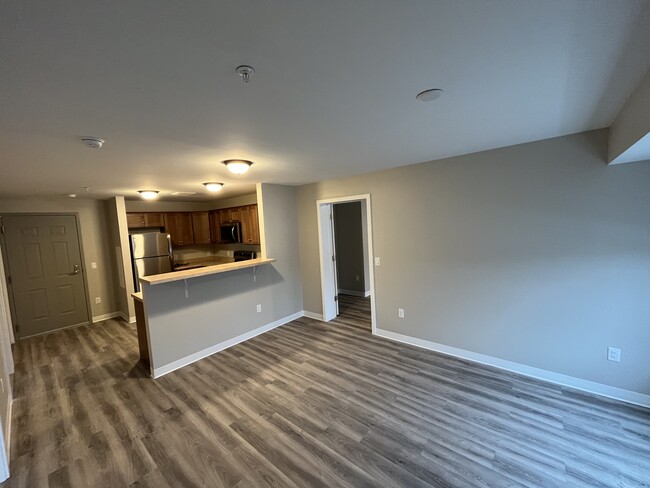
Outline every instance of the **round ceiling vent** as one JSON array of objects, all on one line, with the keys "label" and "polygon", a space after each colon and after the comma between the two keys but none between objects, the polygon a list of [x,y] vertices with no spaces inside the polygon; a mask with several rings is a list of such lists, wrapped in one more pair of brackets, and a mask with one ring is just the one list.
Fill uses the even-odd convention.
[{"label": "round ceiling vent", "polygon": [[437,99],[442,95],[443,91],[442,89],[429,89],[421,92],[416,95],[416,100],[423,102],[428,102],[433,101]]}]

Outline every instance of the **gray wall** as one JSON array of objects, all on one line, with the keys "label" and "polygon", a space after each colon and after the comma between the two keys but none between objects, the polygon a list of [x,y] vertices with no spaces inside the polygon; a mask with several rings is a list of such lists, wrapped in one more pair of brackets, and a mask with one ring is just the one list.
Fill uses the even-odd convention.
[{"label": "gray wall", "polygon": [[113,271],[113,284],[117,310],[123,319],[128,321],[135,320],[135,314],[133,302],[131,295],[134,291],[133,274],[132,266],[124,197],[117,196],[105,201],[105,205],[108,236],[110,240],[111,255]]},{"label": "gray wall", "polygon": [[[154,368],[159,368],[174,361],[298,312],[302,310],[302,285],[300,279],[300,269],[297,226],[296,191],[294,187],[263,184],[261,188],[263,214],[260,219],[265,231],[267,256],[275,258],[276,262],[258,267],[255,279],[252,268],[189,280],[189,298],[185,298],[183,281],[144,287],[144,300],[147,312]],[[256,304],[262,304],[262,313],[256,313]]]},{"label": "gray wall", "polygon": [[[100,200],[91,200],[76,198],[62,197],[58,198],[20,199],[0,199],[0,214],[7,213],[78,213],[79,217],[85,270],[88,282],[88,289],[90,296],[91,313],[93,317],[115,312],[118,308],[115,298],[115,289],[113,281],[113,262],[111,246],[105,209],[105,202]],[[103,303],[96,304],[94,298],[100,296]],[[91,262],[97,262],[97,269],[91,269]]]},{"label": "gray wall", "polygon": [[[299,187],[298,197],[301,264],[305,310],[321,313],[316,199],[371,193],[375,256],[382,258],[375,272],[378,328],[620,388],[650,395],[650,372],[647,349],[650,342],[650,163],[606,166],[607,130],[601,130],[473,154],[449,159]],[[605,360],[608,345],[622,348],[622,360],[619,364]],[[396,241],[393,229],[396,222],[410,230],[410,237]],[[405,308],[406,318],[397,319],[397,307]]]},{"label": "gray wall", "polygon": [[339,291],[351,291],[365,294],[364,257],[361,209],[361,202],[352,202],[333,205],[334,215],[337,279]]}]

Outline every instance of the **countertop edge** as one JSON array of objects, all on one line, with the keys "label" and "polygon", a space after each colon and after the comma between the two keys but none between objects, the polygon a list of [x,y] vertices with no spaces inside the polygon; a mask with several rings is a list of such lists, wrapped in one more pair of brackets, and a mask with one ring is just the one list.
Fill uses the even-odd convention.
[{"label": "countertop edge", "polygon": [[140,282],[152,285],[167,283],[182,280],[205,276],[254,267],[271,263],[276,260],[273,258],[259,258],[256,259],[230,263],[217,264],[200,268],[190,269],[155,275],[148,276],[140,278]]}]

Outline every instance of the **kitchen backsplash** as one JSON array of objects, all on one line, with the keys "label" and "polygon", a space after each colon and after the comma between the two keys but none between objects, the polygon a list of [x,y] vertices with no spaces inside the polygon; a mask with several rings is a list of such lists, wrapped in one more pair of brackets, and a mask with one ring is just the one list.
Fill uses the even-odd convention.
[{"label": "kitchen backsplash", "polygon": [[232,257],[234,251],[240,250],[260,252],[261,248],[259,245],[241,244],[216,244],[214,245],[201,245],[177,247],[173,249],[174,262],[193,259],[197,259],[214,256]]}]

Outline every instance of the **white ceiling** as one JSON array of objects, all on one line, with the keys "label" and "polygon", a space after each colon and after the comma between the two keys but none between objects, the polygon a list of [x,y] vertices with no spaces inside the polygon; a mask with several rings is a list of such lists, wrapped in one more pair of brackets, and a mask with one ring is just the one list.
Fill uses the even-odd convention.
[{"label": "white ceiling", "polygon": [[[139,188],[156,188],[167,194],[172,191],[199,191],[198,198],[212,196],[201,190],[200,183],[209,180],[226,181],[225,196],[249,192],[256,181],[299,184],[425,161],[608,126],[650,66],[650,3],[642,0],[581,0],[409,1],[370,0],[146,1],[116,2],[8,0],[0,3],[0,197],[81,193],[84,186],[92,187],[88,195],[99,198],[117,194],[132,196]],[[220,161],[230,158],[247,158],[256,163],[246,177],[230,177]],[[446,90],[442,98],[429,104],[414,100],[420,90],[437,87]],[[238,64],[251,64],[257,71],[247,86],[233,71]],[[100,151],[85,148],[78,139],[87,134],[108,140]]]}]

